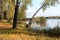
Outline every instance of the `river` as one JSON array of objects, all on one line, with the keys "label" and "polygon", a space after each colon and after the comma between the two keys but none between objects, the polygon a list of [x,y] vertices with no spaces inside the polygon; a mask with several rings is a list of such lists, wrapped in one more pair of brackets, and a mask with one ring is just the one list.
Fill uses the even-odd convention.
[{"label": "river", "polygon": [[34,23],[32,23],[31,28],[39,30],[42,29],[47,29],[56,27],[58,25],[60,28],[60,19],[47,19],[46,22],[46,26],[45,27],[41,27],[40,24]]}]

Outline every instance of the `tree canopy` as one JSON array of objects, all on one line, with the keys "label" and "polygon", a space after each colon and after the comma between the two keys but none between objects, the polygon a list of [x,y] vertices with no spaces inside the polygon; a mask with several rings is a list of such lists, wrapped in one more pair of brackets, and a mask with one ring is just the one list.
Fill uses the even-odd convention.
[{"label": "tree canopy", "polygon": [[46,8],[50,8],[48,7],[53,6],[58,3],[59,3],[59,0],[45,0],[44,3],[45,1],[43,8],[41,9],[46,10]]}]

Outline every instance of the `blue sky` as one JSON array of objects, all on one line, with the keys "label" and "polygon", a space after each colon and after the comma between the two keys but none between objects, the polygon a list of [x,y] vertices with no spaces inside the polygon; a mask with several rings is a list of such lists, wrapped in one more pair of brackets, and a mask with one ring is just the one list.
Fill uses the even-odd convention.
[{"label": "blue sky", "polygon": [[[56,4],[55,6],[50,6],[49,9],[48,7],[44,13],[42,10],[42,9],[39,11],[35,17],[44,16],[60,16],[60,4]],[[28,9],[26,11],[27,15],[26,13],[27,16],[25,17],[31,18],[36,11],[37,9],[38,11],[38,9],[41,5],[43,1],[44,0],[32,0],[32,6],[28,6]]]}]

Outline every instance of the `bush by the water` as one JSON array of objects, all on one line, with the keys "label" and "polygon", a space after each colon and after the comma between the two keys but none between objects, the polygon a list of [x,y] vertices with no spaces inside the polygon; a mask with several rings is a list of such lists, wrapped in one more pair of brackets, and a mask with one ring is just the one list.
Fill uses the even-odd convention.
[{"label": "bush by the water", "polygon": [[51,28],[47,30],[45,29],[44,29],[39,32],[43,32],[43,34],[47,34],[46,35],[54,37],[54,36],[59,37],[60,35],[60,27],[58,26],[52,29]]}]

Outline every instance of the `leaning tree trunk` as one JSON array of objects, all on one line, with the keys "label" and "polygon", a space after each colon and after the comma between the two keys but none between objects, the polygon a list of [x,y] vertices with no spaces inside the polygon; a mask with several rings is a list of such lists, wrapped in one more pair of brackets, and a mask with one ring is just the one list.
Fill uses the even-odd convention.
[{"label": "leaning tree trunk", "polygon": [[13,28],[16,28],[17,27],[17,23],[18,15],[19,4],[18,0],[16,1],[15,12],[13,22]]},{"label": "leaning tree trunk", "polygon": [[34,17],[38,12],[44,5],[44,2],[43,4],[35,13],[32,17],[29,22],[26,26],[26,28],[30,27],[32,23],[32,20]]}]

